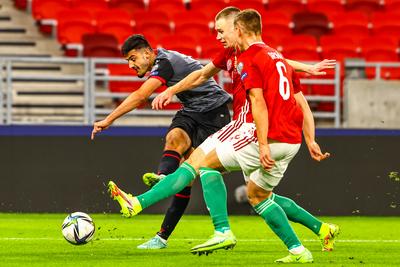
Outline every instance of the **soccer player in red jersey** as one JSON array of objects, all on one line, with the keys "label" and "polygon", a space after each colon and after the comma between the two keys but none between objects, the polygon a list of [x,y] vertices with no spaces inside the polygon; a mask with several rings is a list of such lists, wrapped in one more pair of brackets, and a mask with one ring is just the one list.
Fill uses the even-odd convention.
[{"label": "soccer player in red jersey", "polygon": [[[113,198],[120,203],[123,213],[129,216],[135,215],[143,209],[168,196],[170,190],[176,190],[194,179],[199,168],[206,202],[212,216],[214,225],[217,231],[213,238],[205,243],[193,248],[191,252],[209,252],[216,249],[232,246],[236,243],[232,234],[229,230],[226,208],[226,191],[215,189],[220,187],[221,175],[214,169],[223,170],[243,170],[248,181],[257,180],[262,180],[264,173],[259,160],[258,153],[254,153],[254,148],[258,146],[254,133],[256,129],[254,123],[243,123],[241,128],[215,149],[208,154],[205,160],[196,161],[196,157],[190,158],[173,174],[168,176],[162,180],[151,190],[137,197],[133,197],[122,192],[111,181],[110,186]],[[268,205],[261,207],[262,214],[268,206],[279,210],[269,217],[270,212],[266,212],[269,225],[279,225],[282,213],[286,221],[282,222],[286,228],[281,232],[290,239],[285,239],[291,254],[280,261],[286,262],[290,261],[303,262],[312,261],[312,256],[301,244],[288,223],[287,218],[281,207],[271,200],[279,198],[282,203],[285,198],[269,193],[270,197]],[[286,199],[285,205],[290,205],[288,211],[292,213],[301,212],[303,218],[292,217],[293,220],[298,219],[297,221],[309,227],[305,221],[316,219],[296,205],[293,201]],[[265,182],[272,188],[279,182],[287,166],[277,166],[278,172],[276,176],[272,175],[272,181]],[[314,158],[321,160],[328,154],[322,154],[317,144],[313,141],[315,145]],[[297,143],[291,150],[290,156],[284,160],[288,163],[297,151],[299,146]],[[240,157],[240,153],[249,149],[249,158]],[[307,222],[311,224],[315,223],[317,227],[322,228],[322,222]],[[238,72],[242,75],[242,68],[239,61],[237,65]],[[221,207],[221,203],[225,205],[225,209]],[[249,190],[251,200],[252,190]],[[124,201],[126,197],[130,201]],[[216,210],[217,216],[213,216]],[[197,155],[195,151],[192,155]]]}]

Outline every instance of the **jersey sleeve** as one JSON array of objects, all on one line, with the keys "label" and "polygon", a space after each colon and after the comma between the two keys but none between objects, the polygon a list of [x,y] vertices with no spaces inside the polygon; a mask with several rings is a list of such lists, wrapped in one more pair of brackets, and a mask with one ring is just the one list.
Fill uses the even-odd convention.
[{"label": "jersey sleeve", "polygon": [[173,68],[169,60],[165,59],[161,59],[157,60],[150,73],[149,78],[155,78],[161,81],[164,86],[173,76],[174,72]]},{"label": "jersey sleeve", "polygon": [[299,77],[294,69],[292,72],[292,79],[294,94],[298,93],[302,91],[302,87]]},{"label": "jersey sleeve", "polygon": [[212,61],[212,62],[214,65],[216,67],[223,70],[227,70],[227,61],[228,55],[230,51],[230,49],[221,49],[221,51],[216,55]]}]

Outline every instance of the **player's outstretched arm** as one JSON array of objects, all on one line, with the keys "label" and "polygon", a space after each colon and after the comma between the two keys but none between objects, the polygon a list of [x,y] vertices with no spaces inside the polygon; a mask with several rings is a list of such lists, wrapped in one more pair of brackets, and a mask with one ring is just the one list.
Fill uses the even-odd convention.
[{"label": "player's outstretched arm", "polygon": [[264,169],[268,170],[272,168],[275,162],[272,158],[270,152],[268,141],[268,111],[266,103],[263,94],[263,90],[260,88],[253,88],[249,90],[249,95],[251,103],[253,116],[256,127],[258,143],[259,143],[260,162]]},{"label": "player's outstretched arm", "polygon": [[336,62],[336,60],[333,60],[325,59],[322,61],[312,65],[313,64],[307,64],[287,59],[285,60],[297,71],[302,71],[307,73],[311,75],[326,75],[326,73],[324,70],[328,69],[332,69],[335,68]]},{"label": "player's outstretched arm", "polygon": [[154,91],[162,85],[161,81],[154,78],[150,78],[144,82],[140,88],[132,93],[113,111],[103,120],[94,123],[93,130],[92,129],[91,139],[93,140],[96,134],[108,128],[115,120],[134,109],[141,105],[145,101],[147,100]]},{"label": "player's outstretched arm", "polygon": [[328,152],[322,153],[320,148],[318,144],[315,140],[315,125],[313,116],[310,108],[307,101],[302,93],[303,92],[299,92],[294,95],[296,101],[300,106],[303,112],[304,119],[303,124],[303,132],[306,143],[312,158],[317,161],[321,161],[329,157],[330,155]]},{"label": "player's outstretched arm", "polygon": [[179,82],[176,84],[168,88],[163,92],[158,95],[152,102],[152,108],[157,110],[162,109],[171,102],[174,95],[181,92],[185,91],[190,90],[202,84],[215,75],[221,70],[212,63],[209,63],[201,69],[195,71],[191,73]]}]

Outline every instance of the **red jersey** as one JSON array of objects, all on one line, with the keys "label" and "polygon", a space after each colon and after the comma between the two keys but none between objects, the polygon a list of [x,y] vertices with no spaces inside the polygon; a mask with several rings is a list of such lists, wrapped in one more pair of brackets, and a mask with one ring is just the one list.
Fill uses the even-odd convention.
[{"label": "red jersey", "polygon": [[[287,63],[279,52],[262,43],[257,43],[252,45],[239,56],[237,68],[243,82],[246,91],[255,88],[262,88],[264,97],[268,110],[268,118],[269,122],[268,137],[281,142],[297,144],[301,143],[302,137],[303,114],[301,109],[297,104],[293,94],[301,90],[300,84],[297,76],[291,66]],[[295,89],[293,84],[297,84]]]},{"label": "red jersey", "polygon": [[252,115],[250,111],[250,106],[248,101],[246,97],[246,92],[239,74],[237,70],[237,58],[239,54],[238,50],[234,48],[227,48],[222,50],[221,50],[213,60],[212,62],[217,68],[228,71],[230,75],[232,81],[233,99],[233,120],[238,121],[239,124],[246,122],[252,122],[253,120]]}]

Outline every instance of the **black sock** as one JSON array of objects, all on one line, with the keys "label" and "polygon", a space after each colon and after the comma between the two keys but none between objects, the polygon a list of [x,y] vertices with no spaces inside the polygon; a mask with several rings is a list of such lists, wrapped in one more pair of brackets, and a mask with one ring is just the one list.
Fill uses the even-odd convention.
[{"label": "black sock", "polygon": [[157,234],[163,239],[167,240],[175,228],[177,224],[182,216],[190,200],[191,188],[190,186],[186,186],[183,190],[179,192],[174,196],[171,204],[167,211],[163,222],[160,230]]},{"label": "black sock", "polygon": [[158,167],[158,174],[162,174],[167,175],[174,172],[179,166],[181,158],[181,156],[178,152],[171,150],[168,150],[164,151]]}]

